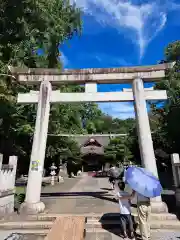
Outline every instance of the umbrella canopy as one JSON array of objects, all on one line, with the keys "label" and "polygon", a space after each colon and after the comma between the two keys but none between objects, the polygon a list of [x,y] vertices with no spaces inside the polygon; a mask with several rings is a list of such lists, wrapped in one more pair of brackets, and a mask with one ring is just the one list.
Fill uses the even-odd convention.
[{"label": "umbrella canopy", "polygon": [[125,173],[125,179],[126,181],[132,189],[144,196],[147,197],[151,198],[155,197],[160,196],[162,191],[162,187],[158,179],[151,173],[146,170],[147,169],[136,167],[129,167]]}]

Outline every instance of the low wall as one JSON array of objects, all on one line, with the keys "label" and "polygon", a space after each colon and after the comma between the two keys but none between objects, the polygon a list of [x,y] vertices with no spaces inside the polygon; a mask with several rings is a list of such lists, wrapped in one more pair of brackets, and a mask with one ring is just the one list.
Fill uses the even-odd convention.
[{"label": "low wall", "polygon": [[10,214],[14,212],[14,191],[5,191],[7,192],[2,193],[4,192],[1,193],[0,200],[0,217],[4,217],[5,215]]},{"label": "low wall", "polygon": [[9,164],[5,165],[1,164],[3,163],[3,156],[4,155],[0,154],[0,216],[1,218],[8,214],[10,214],[14,212],[14,201],[15,185],[15,181],[17,165],[17,157],[15,156],[10,156],[9,159]]}]

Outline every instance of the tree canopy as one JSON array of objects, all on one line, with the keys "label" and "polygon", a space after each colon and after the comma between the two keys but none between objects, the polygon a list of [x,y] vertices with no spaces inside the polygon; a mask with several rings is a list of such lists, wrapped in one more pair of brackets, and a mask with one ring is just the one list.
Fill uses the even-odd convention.
[{"label": "tree canopy", "polygon": [[116,137],[111,139],[109,144],[108,145],[105,149],[105,158],[112,164],[120,164],[128,165],[131,161],[133,157],[132,153],[131,152],[128,144],[127,137]]},{"label": "tree canopy", "polygon": [[[8,73],[8,65],[19,66],[25,68],[58,68],[62,70],[63,66],[60,60],[62,44],[67,43],[75,35],[81,36],[82,27],[81,12],[75,5],[70,4],[69,0],[50,0],[52,1],[39,0],[35,1],[31,0],[2,0],[0,3],[0,152],[4,154],[5,158],[10,155],[17,155],[19,159],[18,161],[19,169],[23,172],[28,170],[30,156],[34,130],[37,106],[33,105],[21,105],[17,104],[17,96],[18,92],[27,92],[30,90],[38,90],[35,86],[30,87],[25,85],[21,85],[10,77],[2,75]],[[49,127],[49,134],[47,142],[46,159],[46,166],[53,161],[58,160],[60,155],[65,158],[72,157],[78,162],[81,158],[78,145],[73,140],[54,136],[63,133],[106,133],[110,132],[115,133],[126,133],[127,129],[131,126],[132,120],[123,121],[118,119],[115,119],[102,113],[97,104],[91,103],[84,104],[52,104]],[[60,89],[61,92],[77,92],[85,90],[82,86],[68,86],[64,85],[59,88],[57,85],[54,89]]]},{"label": "tree canopy", "polygon": [[[51,0],[50,2],[43,0],[2,0],[0,3],[0,152],[7,156],[12,155],[16,155],[20,158],[18,162],[22,171],[27,171],[30,157],[36,114],[36,110],[37,106],[31,105],[21,105],[17,104],[17,93],[32,90],[38,90],[35,86],[30,87],[25,85],[21,85],[10,77],[5,76],[8,72],[8,65],[19,66],[26,68],[57,68],[62,69],[63,65],[60,60],[61,52],[61,46],[76,35],[80,37],[82,30],[82,24],[81,11],[74,5],[70,4],[69,0]],[[111,156],[114,161],[128,161],[132,159],[140,160],[140,158],[134,119],[123,120],[109,116],[103,113],[95,103],[87,103],[83,104],[52,104],[49,127],[49,135],[47,143],[46,159],[49,164],[56,159],[58,160],[60,155],[65,158],[72,157],[79,163],[81,157],[77,143],[70,139],[54,136],[63,133],[68,133],[72,134],[83,133],[129,133],[129,136],[124,140],[119,138],[112,140],[105,151],[107,158]],[[179,126],[180,110],[180,41],[176,41],[168,45],[165,51],[165,58],[163,62],[175,61],[174,67],[166,72],[166,78],[155,85],[156,89],[163,89],[167,90],[168,96],[168,101],[159,103],[151,104],[150,121],[151,127],[153,131],[153,140],[156,153],[164,152],[168,154],[175,152],[180,153],[179,147],[180,143],[180,130]],[[56,86],[55,89],[65,92],[81,92],[85,88],[81,86],[68,86],[64,85],[60,87]]]},{"label": "tree canopy", "polygon": [[180,102],[179,98],[180,94],[180,41],[175,41],[177,42],[170,43],[167,47],[165,51],[165,60],[170,62],[175,61],[174,67],[166,73],[166,79],[155,85],[157,89],[164,89],[167,91],[168,99],[166,102],[161,104],[161,107],[157,107],[153,106],[152,111],[153,115],[157,117],[157,124],[155,134],[156,137],[157,135],[156,144],[162,147],[165,152],[172,153],[176,152],[179,153],[179,146],[180,142],[179,137],[180,132],[179,128],[180,110]]},{"label": "tree canopy", "polygon": [[[161,81],[155,84],[155,89],[165,90],[167,91],[168,99],[167,101],[157,102],[151,103],[151,110],[149,116],[152,134],[155,153],[158,163],[169,165],[171,164],[169,154],[174,153],[180,153],[179,144],[180,146],[180,137],[179,139],[180,133],[179,123],[180,115],[180,98],[179,100],[180,92],[180,41],[176,41],[171,43],[166,47],[165,52],[165,59],[160,62],[175,62],[175,64],[171,70],[166,71],[166,77]],[[138,144],[136,134],[135,128],[130,134],[129,138],[132,146],[131,150],[132,150],[134,156],[138,156],[139,154]]]},{"label": "tree canopy", "polygon": [[[26,92],[30,90],[29,86],[21,86],[11,78],[1,75],[8,73],[8,65],[36,68],[36,67],[51,68],[62,68],[59,58],[61,54],[60,51],[61,44],[72,38],[75,34],[80,35],[82,26],[81,19],[81,12],[75,5],[71,5],[68,0],[53,0],[49,2],[42,0],[33,1],[31,0],[26,1],[24,0],[17,1],[7,0],[2,0],[0,4],[0,79],[0,108],[0,151],[6,156],[14,154],[18,156],[20,165],[24,165],[28,167],[27,160],[29,160],[35,123],[36,113],[37,106],[30,105],[22,106],[17,104],[16,99],[18,92]],[[68,129],[67,123],[72,126],[72,131],[80,128],[80,124],[71,112],[73,107],[61,105],[61,106],[52,106],[49,130],[53,133],[60,132],[60,129]],[[56,151],[59,155],[60,148],[66,140],[60,139],[58,148],[54,141],[48,139],[48,144],[46,156],[52,158]],[[72,143],[68,146],[72,149]],[[61,121],[61,126],[57,123]],[[31,89],[36,89],[34,86]]]}]

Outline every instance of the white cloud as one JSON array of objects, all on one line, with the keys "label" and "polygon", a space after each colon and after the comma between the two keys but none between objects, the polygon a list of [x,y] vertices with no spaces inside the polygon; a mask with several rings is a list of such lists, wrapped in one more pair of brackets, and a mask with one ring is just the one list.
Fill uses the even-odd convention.
[{"label": "white cloud", "polygon": [[68,67],[70,63],[68,59],[64,54],[65,53],[61,52],[60,60],[62,63],[64,68],[67,68]]},{"label": "white cloud", "polygon": [[170,1],[169,3],[168,1],[167,7],[171,9],[172,11],[176,11],[180,10],[180,4],[176,3],[177,2]]},{"label": "white cloud", "polygon": [[92,57],[96,59],[99,62],[105,63],[104,62],[113,64],[121,66],[128,66],[133,65],[124,59],[125,58],[111,56],[106,54],[100,53],[97,52],[96,55],[92,55]]},{"label": "white cloud", "polygon": [[125,36],[131,39],[131,41],[139,46],[139,52],[140,58],[142,57],[146,48],[150,41],[155,38],[158,33],[162,30],[166,23],[167,19],[167,15],[166,8],[161,4],[158,5],[158,2],[156,1],[139,5],[132,3],[132,1],[122,0],[75,0],[76,4],[83,9],[85,13],[93,17],[100,23],[105,26],[110,26],[117,29],[119,31],[123,31]]},{"label": "white cloud", "polygon": [[100,103],[99,106],[102,111],[107,114],[113,117],[114,118],[126,119],[129,118],[135,118],[134,108],[133,103],[122,102],[116,103]]},{"label": "white cloud", "polygon": [[78,56],[78,60],[82,61],[83,60],[86,58],[87,58],[94,61],[95,60],[100,63],[102,63],[102,65],[103,67],[105,62],[107,65],[112,67],[113,65],[124,66],[130,66],[133,64],[131,63],[130,62],[125,60],[124,58],[112,56],[101,52],[96,52],[94,53],[85,53],[87,54],[83,53],[79,53]]}]

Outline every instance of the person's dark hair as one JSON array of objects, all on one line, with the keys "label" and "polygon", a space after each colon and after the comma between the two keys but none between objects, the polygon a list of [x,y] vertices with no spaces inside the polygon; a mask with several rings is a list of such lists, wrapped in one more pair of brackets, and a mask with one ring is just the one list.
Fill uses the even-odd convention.
[{"label": "person's dark hair", "polygon": [[110,168],[112,168],[112,164],[111,163]]},{"label": "person's dark hair", "polygon": [[124,191],[125,187],[125,183],[123,182],[119,182],[118,185],[121,191]]}]

